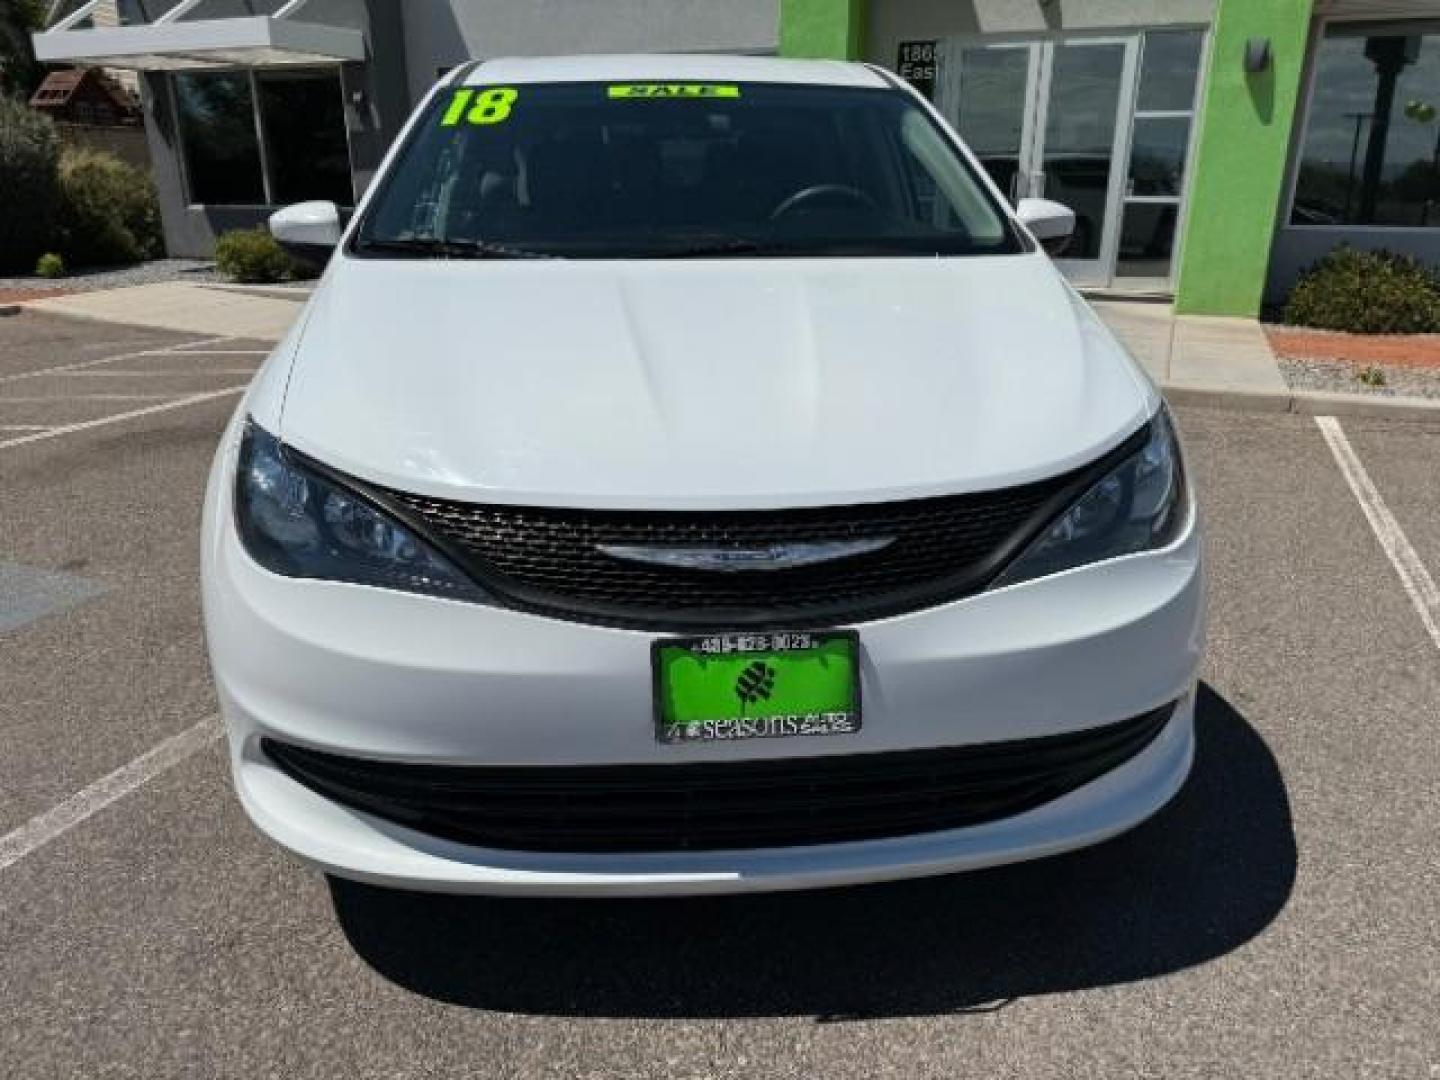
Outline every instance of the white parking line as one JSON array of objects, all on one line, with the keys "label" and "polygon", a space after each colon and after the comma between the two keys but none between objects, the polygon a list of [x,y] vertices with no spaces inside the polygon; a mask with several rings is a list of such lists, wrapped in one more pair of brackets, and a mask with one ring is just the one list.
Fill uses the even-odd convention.
[{"label": "white parking line", "polygon": [[200,403],[243,392],[245,386],[235,386],[221,390],[197,394],[151,406],[93,420],[55,427],[6,440],[0,440],[0,450],[58,437],[107,425]]},{"label": "white parking line", "polygon": [[[76,371],[95,367],[117,361],[157,355],[172,355],[176,346],[169,349],[148,349],[130,352],[57,366],[0,376],[0,384],[48,375]],[[187,344],[194,346],[220,344],[235,340],[232,335],[201,339]]]},{"label": "white parking line", "polygon": [[0,431],[44,431],[49,430],[54,425],[37,425],[15,424],[0,424]]},{"label": "white parking line", "polygon": [[87,820],[102,809],[132,792],[206,747],[223,733],[215,715],[211,715],[182,732],[158,744],[144,754],[71,796],[50,810],[38,815],[0,839],[0,872]]},{"label": "white parking line", "polygon": [[177,376],[193,376],[210,377],[230,375],[254,375],[254,369],[239,368],[241,369],[203,369],[153,370],[82,370],[56,373],[57,378],[169,378]]},{"label": "white parking line", "polygon": [[[196,351],[209,351],[203,346],[237,340],[237,336],[231,335],[223,338],[212,340],[207,339],[175,345],[167,347],[177,351],[189,352]],[[266,353],[269,350],[247,350],[246,351]]]},{"label": "white parking line", "polygon": [[1344,433],[1337,418],[1317,415],[1315,421],[1379,542],[1395,569],[1422,622],[1436,647],[1440,649],[1440,590],[1388,507]]},{"label": "white parking line", "polygon": [[32,396],[0,397],[0,405],[27,404],[53,404],[80,401],[119,401],[168,400],[186,396],[181,393],[157,394],[131,394],[84,393],[80,394],[67,394],[61,397],[49,396]]},{"label": "white parking line", "polygon": [[268,356],[271,350],[259,349],[240,349],[228,350],[206,349],[178,349],[164,351],[164,355],[193,357],[202,358],[212,356]]}]

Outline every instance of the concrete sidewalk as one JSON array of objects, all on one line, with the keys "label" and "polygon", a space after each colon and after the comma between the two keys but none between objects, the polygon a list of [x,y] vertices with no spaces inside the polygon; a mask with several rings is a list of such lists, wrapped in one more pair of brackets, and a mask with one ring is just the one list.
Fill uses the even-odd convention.
[{"label": "concrete sidewalk", "polygon": [[[1291,390],[1286,383],[1260,324],[1255,320],[1178,316],[1167,303],[1096,298],[1091,305],[1175,403],[1219,406],[1263,411],[1404,417],[1440,421],[1440,400]],[[178,283],[166,283],[76,294],[33,301],[26,306],[39,310],[130,325],[210,335],[278,341],[297,317],[310,290],[305,287],[254,288]]]},{"label": "concrete sidewalk", "polygon": [[276,342],[283,337],[303,307],[296,300],[188,283],[165,283],[80,293],[32,301],[25,305],[35,310],[147,328]]},{"label": "concrete sidewalk", "polygon": [[1255,394],[1288,394],[1288,388],[1260,324],[1256,320],[1175,315],[1169,303],[1096,300],[1091,305],[1158,383],[1167,388],[1240,391]]},{"label": "concrete sidewalk", "polygon": [[1176,315],[1169,303],[1094,298],[1089,303],[1159,385],[1172,404],[1213,405],[1257,411],[1287,412],[1314,415],[1370,416],[1440,422],[1440,399],[1292,390],[1286,382],[1264,331],[1257,320]]}]

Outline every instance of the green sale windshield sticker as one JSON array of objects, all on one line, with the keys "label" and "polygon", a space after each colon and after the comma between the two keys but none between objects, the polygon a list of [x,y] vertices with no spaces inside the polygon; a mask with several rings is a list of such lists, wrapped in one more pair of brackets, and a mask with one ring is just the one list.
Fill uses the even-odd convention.
[{"label": "green sale windshield sticker", "polygon": [[856,634],[846,631],[718,635],[656,642],[653,652],[658,740],[669,743],[854,733],[861,728]]},{"label": "green sale windshield sticker", "polygon": [[495,87],[486,89],[462,88],[456,91],[449,105],[441,117],[440,127],[454,127],[463,120],[470,125],[485,126],[498,124],[508,120],[519,94],[518,89],[511,87]]},{"label": "green sale windshield sticker", "polygon": [[736,99],[741,96],[739,87],[734,85],[696,84],[626,84],[608,86],[607,96],[612,99],[690,99],[721,98]]}]

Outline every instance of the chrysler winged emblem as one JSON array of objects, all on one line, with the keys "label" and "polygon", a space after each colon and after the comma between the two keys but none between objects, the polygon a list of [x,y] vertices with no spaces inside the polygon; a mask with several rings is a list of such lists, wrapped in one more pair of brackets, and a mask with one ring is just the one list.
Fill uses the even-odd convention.
[{"label": "chrysler winged emblem", "polygon": [[748,547],[737,547],[601,544],[596,549],[612,558],[680,569],[725,572],[771,571],[805,567],[877,552],[895,543],[895,536],[883,536],[851,540],[781,543]]}]

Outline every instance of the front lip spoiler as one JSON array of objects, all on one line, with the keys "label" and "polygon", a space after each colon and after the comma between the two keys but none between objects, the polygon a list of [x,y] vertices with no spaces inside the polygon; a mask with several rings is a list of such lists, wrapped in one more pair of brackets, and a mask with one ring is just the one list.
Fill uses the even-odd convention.
[{"label": "front lip spoiler", "polygon": [[393,762],[335,754],[264,736],[259,749],[276,768],[324,799],[442,840],[485,849],[580,855],[804,848],[864,841],[910,838],[1004,821],[1055,801],[1126,764],[1152,744],[1176,715],[1179,699],[1137,715],[1080,731],[950,747],[717,762],[679,762],[663,764],[499,767]]}]

